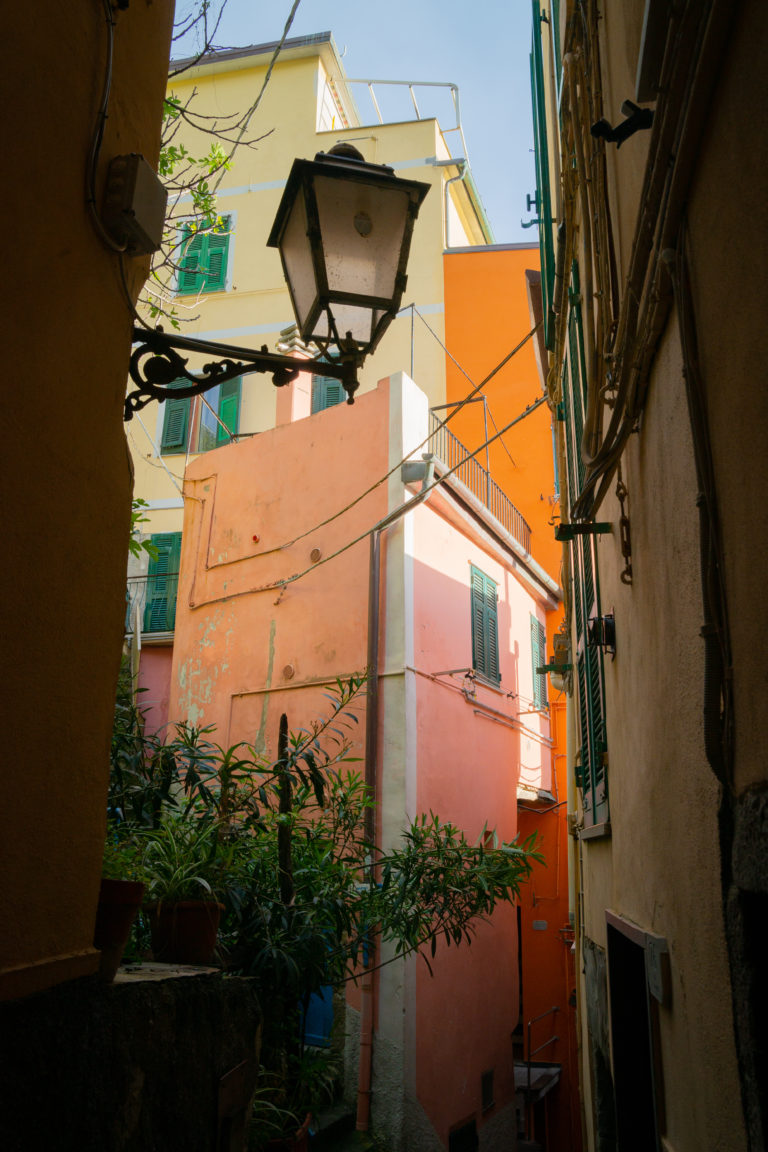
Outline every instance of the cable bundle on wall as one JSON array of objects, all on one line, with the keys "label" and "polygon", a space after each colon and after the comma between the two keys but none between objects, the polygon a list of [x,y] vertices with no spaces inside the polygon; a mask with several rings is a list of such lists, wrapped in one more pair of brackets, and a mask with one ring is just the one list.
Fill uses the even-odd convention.
[{"label": "cable bundle on wall", "polygon": [[[600,430],[603,396],[594,394],[595,377],[590,376],[590,404],[599,403],[601,414],[589,414],[581,453],[588,469],[585,483],[572,508],[573,519],[591,518],[605,497],[629,436],[636,428],[645,403],[650,368],[671,307],[671,287],[665,260],[675,247],[681,216],[691,179],[707,107],[733,11],[727,0],[688,0],[682,8],[671,13],[660,79],[658,100],[627,277],[612,351],[606,353],[606,382],[613,393],[613,411],[605,433]],[[590,26],[596,28],[596,13],[592,12]],[[583,132],[587,123],[579,116]]]}]

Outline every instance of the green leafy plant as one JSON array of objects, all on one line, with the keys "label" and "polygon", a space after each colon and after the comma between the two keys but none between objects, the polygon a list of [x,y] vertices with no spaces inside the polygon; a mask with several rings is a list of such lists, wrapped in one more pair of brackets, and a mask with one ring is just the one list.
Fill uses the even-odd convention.
[{"label": "green leafy plant", "polygon": [[147,502],[140,498],[134,498],[132,502],[131,525],[131,531],[129,539],[129,549],[132,556],[139,558],[143,550],[151,559],[157,559],[158,551],[155,545],[149,540],[141,539],[140,525],[149,522],[148,518],[143,513],[149,506]]},{"label": "green leafy plant", "polygon": [[169,814],[158,827],[141,835],[142,846],[141,857],[149,901],[172,903],[189,900],[218,900],[225,886],[229,851],[220,843],[218,826],[215,821],[201,817],[191,819]]},{"label": "green leafy plant", "polygon": [[102,865],[102,878],[143,882],[144,878],[141,848],[134,837],[126,834],[119,824],[110,823],[106,836]]},{"label": "green leafy plant", "polygon": [[242,743],[225,749],[212,742],[213,729],[180,724],[159,733],[147,733],[142,712],[128,693],[118,703],[113,737],[110,806],[122,817],[126,833],[138,836],[151,900],[219,898],[225,907],[220,933],[220,950],[225,967],[254,979],[265,1011],[262,1050],[268,1090],[260,1096],[254,1148],[281,1123],[296,1131],[297,1121],[318,1105],[335,1081],[335,1072],[327,1057],[305,1048],[302,1017],[312,995],[327,986],[338,988],[359,976],[361,962],[375,954],[378,941],[388,943],[395,958],[419,952],[430,965],[440,941],[449,947],[470,943],[477,923],[490,917],[498,904],[514,902],[538,855],[533,838],[522,844],[498,843],[486,828],[475,843],[460,829],[432,813],[420,815],[386,851],[366,838],[365,829],[373,801],[352,755],[356,703],[366,684],[362,675],[336,681],[327,716],[292,734],[282,717],[275,760]]}]

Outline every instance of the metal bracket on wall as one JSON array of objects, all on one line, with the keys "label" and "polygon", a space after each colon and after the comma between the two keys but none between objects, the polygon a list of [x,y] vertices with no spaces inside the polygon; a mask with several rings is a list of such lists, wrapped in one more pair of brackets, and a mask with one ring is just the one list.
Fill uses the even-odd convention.
[{"label": "metal bracket on wall", "polygon": [[588,523],[561,523],[555,527],[555,540],[562,542],[568,542],[580,536],[596,535],[610,532],[612,528],[611,522],[590,522]]}]

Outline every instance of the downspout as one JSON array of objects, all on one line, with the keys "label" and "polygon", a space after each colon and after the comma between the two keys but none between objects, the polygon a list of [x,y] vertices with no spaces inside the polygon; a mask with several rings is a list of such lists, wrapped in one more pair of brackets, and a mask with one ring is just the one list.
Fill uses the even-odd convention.
[{"label": "downspout", "polygon": [[[369,795],[375,799],[377,793],[377,773],[378,685],[380,593],[380,551],[381,529],[376,529],[370,533],[367,662],[367,678],[365,753],[365,784]],[[370,1123],[372,1075],[373,1065],[373,1030],[375,1010],[374,971],[375,956],[369,947],[361,984],[361,1019],[356,1130],[367,1131]],[[364,811],[364,833],[367,844],[373,845],[375,834],[375,808],[371,806]],[[374,866],[372,849],[369,855],[369,870],[368,883],[374,883]]]},{"label": "downspout", "polygon": [[[384,530],[429,497],[434,471],[434,458],[425,458],[422,488],[420,493],[380,521],[370,534],[367,660],[366,728],[365,739],[365,784],[373,804],[364,812],[364,833],[367,843],[373,847],[375,840],[375,803],[378,799],[378,707],[381,537]],[[368,1131],[370,1124],[373,1065],[373,1032],[376,1004],[374,973],[376,965],[376,946],[369,947],[361,984],[361,1020],[356,1127],[357,1131]],[[368,883],[374,884],[375,861],[371,850]]]},{"label": "downspout", "polygon": [[446,163],[457,165],[458,170],[457,175],[446,180],[444,187],[444,248],[448,251],[450,247],[449,240],[449,185],[464,178],[467,165],[466,159],[457,159]]}]

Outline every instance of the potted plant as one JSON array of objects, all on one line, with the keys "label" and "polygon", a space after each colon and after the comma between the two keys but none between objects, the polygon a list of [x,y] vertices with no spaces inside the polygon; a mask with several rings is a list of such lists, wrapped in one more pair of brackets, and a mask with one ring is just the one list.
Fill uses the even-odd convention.
[{"label": "potted plant", "polygon": [[154,958],[161,962],[208,965],[213,958],[223,904],[218,899],[224,885],[227,853],[220,842],[218,823],[204,815],[189,812],[186,816],[168,815],[159,827],[144,834],[143,865],[147,884],[148,910]]},{"label": "potted plant", "polygon": [[119,825],[108,829],[102,867],[102,875],[94,934],[94,946],[101,952],[100,975],[107,982],[113,981],[121,962],[134,920],[142,903],[145,887],[143,882],[140,852],[134,839],[124,834]]}]

